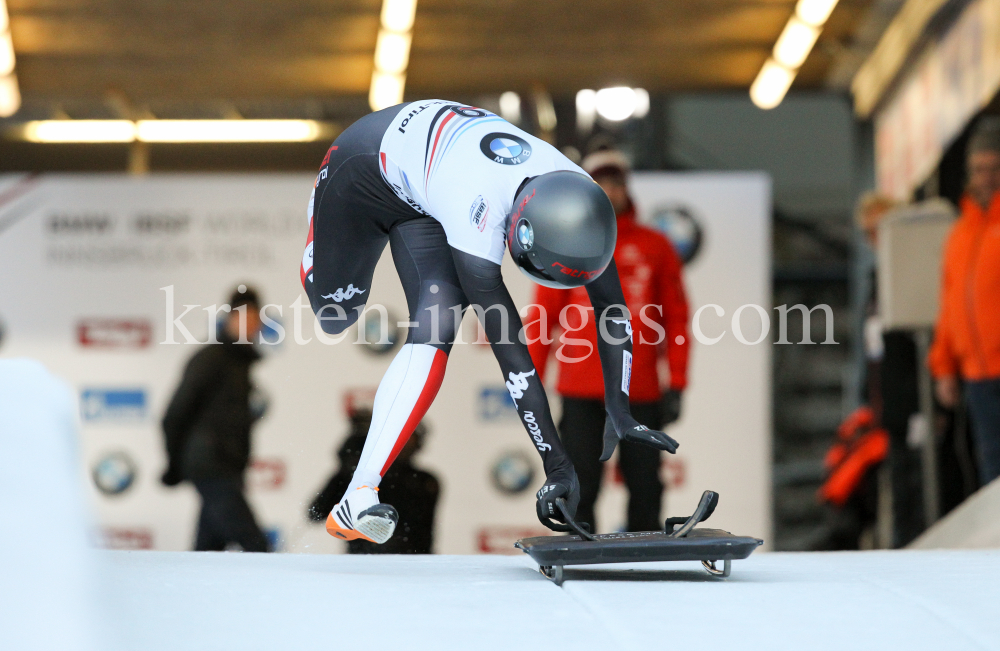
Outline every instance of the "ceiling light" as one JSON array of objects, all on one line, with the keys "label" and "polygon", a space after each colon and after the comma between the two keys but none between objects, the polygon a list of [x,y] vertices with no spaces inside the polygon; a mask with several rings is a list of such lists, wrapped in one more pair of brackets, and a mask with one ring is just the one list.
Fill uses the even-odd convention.
[{"label": "ceiling light", "polygon": [[381,24],[386,29],[397,32],[407,32],[412,28],[415,16],[416,0],[384,0],[382,7],[381,18]]},{"label": "ceiling light", "polygon": [[0,118],[5,118],[14,115],[20,107],[21,101],[16,75],[9,75],[4,77],[0,77]]},{"label": "ceiling light", "polygon": [[146,142],[305,142],[316,140],[323,135],[324,129],[320,123],[310,120],[238,120],[142,120],[136,123],[136,136],[138,140]]},{"label": "ceiling light", "polygon": [[50,120],[29,122],[24,125],[23,130],[25,140],[42,143],[66,143],[131,142],[135,139],[135,123],[128,120]]},{"label": "ceiling light", "polygon": [[591,89],[582,89],[576,93],[576,104],[577,126],[578,130],[584,133],[588,133],[593,127],[596,116],[596,92]]},{"label": "ceiling light", "polygon": [[630,87],[614,87],[599,90],[596,94],[596,110],[600,116],[610,121],[622,121],[632,116],[637,106],[636,92]]},{"label": "ceiling light", "polygon": [[554,131],[557,125],[557,117],[552,99],[547,90],[542,85],[536,85],[533,94],[537,123],[542,132],[550,132]]},{"label": "ceiling light", "polygon": [[8,14],[5,0],[0,0],[0,32],[6,31],[9,25],[9,16]]},{"label": "ceiling light", "polygon": [[0,76],[4,76],[8,75],[14,70],[15,64],[15,56],[10,32],[0,34]]},{"label": "ceiling light", "polygon": [[774,59],[783,66],[790,69],[796,69],[801,66],[808,56],[820,32],[818,28],[807,24],[793,16],[788,22],[773,48]]},{"label": "ceiling light", "polygon": [[[126,143],[135,141],[167,143],[276,142],[304,142],[325,138],[327,129],[324,124],[309,120],[143,120],[136,122],[125,120],[49,120],[30,122],[23,125],[23,136],[25,140],[42,143]],[[0,103],[2,99],[3,90],[0,84]]]},{"label": "ceiling light", "polygon": [[639,119],[643,118],[648,114],[650,107],[650,100],[648,92],[644,89],[640,88],[635,88],[636,106],[633,112],[632,117]]},{"label": "ceiling light", "polygon": [[826,22],[839,0],[799,0],[796,7],[796,14],[803,22],[816,27],[820,27]]},{"label": "ceiling light", "polygon": [[499,99],[499,105],[501,117],[515,125],[521,121],[521,101],[518,94],[511,91],[502,93]]},{"label": "ceiling light", "polygon": [[370,91],[369,103],[374,112],[402,102],[406,76],[383,73],[376,71],[373,75]]},{"label": "ceiling light", "polygon": [[407,68],[411,37],[409,33],[403,34],[382,30],[378,36],[375,55],[375,66],[381,72],[393,74],[403,73]]},{"label": "ceiling light", "polygon": [[771,109],[780,104],[795,77],[795,72],[785,68],[770,58],[764,65],[750,88],[750,96],[755,105],[762,109]]}]

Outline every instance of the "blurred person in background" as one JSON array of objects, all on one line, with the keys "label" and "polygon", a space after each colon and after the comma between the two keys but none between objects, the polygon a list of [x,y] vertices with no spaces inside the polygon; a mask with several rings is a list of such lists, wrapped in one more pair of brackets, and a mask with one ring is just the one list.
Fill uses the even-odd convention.
[{"label": "blurred person in background", "polygon": [[[895,547],[894,541],[875,541],[879,485],[876,474],[886,457],[890,457],[894,502],[894,531],[899,532],[899,518],[909,518],[916,527],[910,539],[921,531],[920,476],[919,456],[906,445],[908,417],[917,410],[915,344],[908,332],[884,332],[879,314],[876,269],[870,268],[867,281],[867,302],[863,326],[864,380],[861,385],[861,405],[843,420],[825,457],[825,480],[817,494],[820,501],[828,506],[825,538],[814,547],[823,550],[852,550],[879,547],[879,543]],[[867,192],[859,199],[855,211],[855,224],[872,251],[876,250],[879,223],[898,203],[892,199],[876,192]],[[890,397],[887,406],[883,401],[883,394],[888,390]]]},{"label": "blurred person in background", "polygon": [[[606,192],[617,215],[618,236],[614,255],[634,331],[630,400],[632,413],[640,424],[658,430],[680,418],[682,392],[686,388],[689,342],[686,326],[689,311],[682,280],[682,263],[670,241],[658,231],[637,224],[635,208],[628,191],[629,163],[619,151],[606,150],[587,155],[581,165]],[[529,350],[536,368],[543,376],[551,350],[550,337],[565,309],[568,328],[561,341],[558,392],[562,397],[562,415],[559,427],[560,436],[578,473],[582,491],[577,517],[596,526],[594,508],[600,489],[603,466],[601,462],[605,417],[604,390],[600,360],[596,354],[597,330],[586,290],[582,287],[568,290],[537,286],[533,303],[545,311],[549,332],[539,333],[537,307],[528,317]],[[620,443],[618,463],[629,492],[627,527],[630,532],[663,529],[660,517],[664,487],[660,477],[660,451],[628,441]],[[669,372],[669,383],[662,389],[657,363],[665,357]]]},{"label": "blurred person in background", "polygon": [[[380,496],[398,507],[400,517],[394,536],[381,546],[361,538],[347,541],[349,554],[432,554],[435,515],[440,491],[440,483],[434,475],[413,465],[413,458],[423,446],[428,430],[425,424],[421,421],[383,478],[380,487]],[[345,492],[360,461],[366,437],[371,424],[372,412],[366,409],[358,409],[350,416],[351,430],[338,451],[339,468],[309,507],[308,516],[313,522],[323,522]]]},{"label": "blurred person in background", "polygon": [[[871,272],[870,289],[864,327],[865,369],[866,381],[863,386],[863,400],[873,413],[873,427],[884,428],[890,438],[888,455],[893,496],[893,541],[879,541],[891,547],[903,547],[921,533],[925,526],[921,493],[922,476],[920,451],[908,443],[911,417],[919,411],[919,395],[917,383],[917,349],[912,333],[904,330],[884,330],[879,313],[876,271]],[[873,250],[877,248],[879,224],[899,203],[887,196],[872,192],[861,196],[855,213],[856,223]],[[874,483],[866,484],[874,489]]]},{"label": "blurred person in background", "polygon": [[241,284],[228,301],[231,309],[218,334],[219,343],[202,347],[190,360],[162,421],[169,465],[162,478],[164,485],[173,486],[185,480],[193,483],[202,500],[195,547],[195,551],[221,551],[231,544],[237,544],[246,552],[265,552],[269,550],[268,541],[258,525],[244,494],[244,476],[251,454],[251,430],[254,422],[263,416],[266,406],[251,382],[250,369],[261,358],[253,343],[261,330],[260,301],[256,291]]},{"label": "blurred person in background", "polygon": [[928,363],[935,380],[935,395],[945,408],[955,408],[961,400],[963,386],[973,438],[980,482],[985,485],[1000,475],[1000,194],[1000,118],[990,116],[982,119],[971,136],[967,150],[968,186],[960,205],[961,214],[950,233],[944,252],[940,311]]}]

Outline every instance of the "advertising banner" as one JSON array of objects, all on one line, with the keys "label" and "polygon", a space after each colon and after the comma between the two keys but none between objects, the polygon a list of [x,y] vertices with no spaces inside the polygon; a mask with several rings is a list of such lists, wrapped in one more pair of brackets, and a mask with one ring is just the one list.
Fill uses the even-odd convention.
[{"label": "advertising banner", "polygon": [[[345,546],[306,518],[306,509],[339,465],[336,454],[349,429],[348,410],[371,405],[376,388],[406,333],[407,306],[387,248],[376,270],[367,305],[385,306],[389,340],[377,344],[381,321],[374,311],[360,334],[354,326],[338,341],[318,329],[299,280],[312,175],[170,175],[131,177],[120,175],[0,175],[0,356],[36,358],[76,388],[81,436],[79,447],[93,507],[96,544],[117,548],[179,550],[192,548],[199,500],[190,484],[168,489],[160,481],[166,462],[160,421],[189,358],[210,339],[212,318],[240,283],[257,288],[274,325],[264,334],[263,360],[254,367],[255,398],[268,408],[253,433],[253,460],[247,474],[247,495],[260,523],[279,551],[340,554]],[[770,531],[770,397],[769,344],[745,345],[734,338],[731,318],[744,303],[770,307],[770,184],[761,174],[636,174],[633,189],[642,218],[694,252],[685,271],[693,313],[701,304],[717,304],[726,314],[703,313],[701,328],[713,338],[726,331],[715,345],[694,344],[683,418],[669,432],[682,443],[679,454],[662,462],[670,514],[692,510],[702,489],[718,490],[723,498],[713,524],[768,539]],[[425,420],[430,434],[413,464],[434,474],[441,484],[433,549],[442,553],[512,552],[515,538],[545,532],[534,516],[534,493],[543,481],[540,462],[518,418],[489,346],[476,342],[480,329],[468,314],[439,393]],[[607,464],[607,483],[598,507],[604,531],[624,525],[625,492],[612,464]],[[534,289],[507,260],[503,272],[516,303],[526,305]],[[752,341],[761,324],[754,309],[742,310],[742,336]],[[549,395],[557,418],[560,403],[553,390]]]}]

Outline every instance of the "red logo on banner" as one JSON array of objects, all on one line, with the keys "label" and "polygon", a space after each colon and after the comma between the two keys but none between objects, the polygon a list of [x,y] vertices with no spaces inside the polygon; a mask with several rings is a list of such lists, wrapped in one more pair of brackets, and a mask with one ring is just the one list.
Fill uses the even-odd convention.
[{"label": "red logo on banner", "polygon": [[129,528],[105,527],[100,531],[102,547],[107,549],[128,550],[146,550],[153,549],[153,532],[146,528]]},{"label": "red logo on banner", "polygon": [[253,490],[276,490],[282,487],[286,481],[287,469],[285,462],[279,458],[256,458],[251,461],[248,483]]},{"label": "red logo on banner", "polygon": [[513,545],[518,539],[532,537],[554,535],[547,529],[538,527],[485,526],[480,528],[476,535],[478,550],[483,553],[512,555],[520,553]]},{"label": "red logo on banner", "polygon": [[146,319],[125,320],[105,319],[83,319],[78,322],[77,329],[77,334],[79,345],[87,347],[110,348],[144,348],[150,345],[152,338],[152,324]]}]

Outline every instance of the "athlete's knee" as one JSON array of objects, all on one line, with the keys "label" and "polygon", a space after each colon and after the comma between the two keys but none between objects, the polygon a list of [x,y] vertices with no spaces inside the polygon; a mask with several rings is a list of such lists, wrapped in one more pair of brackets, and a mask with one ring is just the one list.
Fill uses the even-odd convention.
[{"label": "athlete's knee", "polygon": [[437,347],[446,346],[450,349],[450,345],[455,341],[462,321],[466,303],[460,288],[444,283],[430,283],[421,294],[416,312],[410,315],[411,327],[407,337],[410,343],[430,344]]},{"label": "athlete's knee", "polygon": [[335,303],[322,304],[318,305],[313,302],[313,309],[317,319],[323,332],[329,335],[339,335],[358,320],[359,310],[345,310],[345,308]]}]

